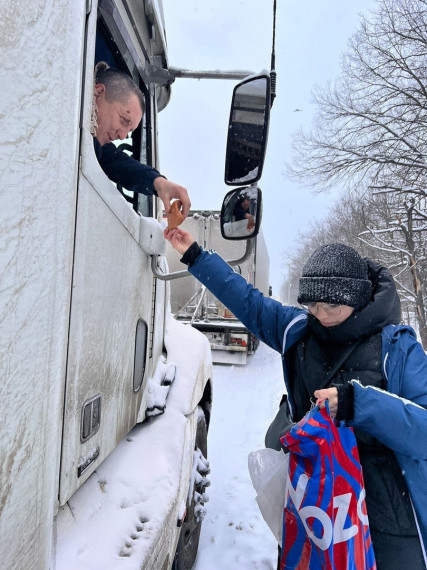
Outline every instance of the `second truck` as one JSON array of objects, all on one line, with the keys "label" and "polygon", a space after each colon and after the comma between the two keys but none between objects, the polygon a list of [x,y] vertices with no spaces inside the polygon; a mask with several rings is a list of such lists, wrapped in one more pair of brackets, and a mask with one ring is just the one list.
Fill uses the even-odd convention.
[{"label": "second truck", "polygon": [[[259,342],[233,314],[213,295],[192,276],[188,276],[171,282],[171,310],[177,320],[191,325],[203,333],[209,340],[213,363],[232,364],[245,364],[249,355],[254,353]],[[246,260],[239,261],[245,258],[246,242],[227,240],[222,237],[220,229],[220,211],[192,211],[181,227],[192,234],[200,245],[207,249],[213,249],[229,262],[237,262],[233,268],[267,297],[271,293],[269,285],[269,258],[262,230],[252,241],[251,251]],[[177,271],[185,267],[179,262],[179,258],[168,243],[166,257],[171,271]]]}]

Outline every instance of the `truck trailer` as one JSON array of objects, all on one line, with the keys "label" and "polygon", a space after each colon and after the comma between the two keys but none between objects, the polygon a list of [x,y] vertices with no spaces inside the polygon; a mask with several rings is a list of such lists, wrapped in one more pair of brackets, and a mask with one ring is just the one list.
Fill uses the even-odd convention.
[{"label": "truck trailer", "polygon": [[[209,341],[213,363],[230,364],[245,364],[249,355],[254,353],[259,342],[233,314],[212,294],[192,276],[188,276],[171,282],[171,311],[177,321],[190,325],[203,333]],[[247,245],[245,241],[226,240],[222,236],[220,226],[220,211],[190,211],[189,215],[180,227],[194,236],[197,242],[206,249],[213,249],[225,259],[233,263],[234,270],[240,273],[244,278],[267,296],[271,294],[269,283],[269,258],[262,230],[252,240],[251,251],[245,260]],[[184,267],[179,261],[179,257],[168,243],[166,257],[170,271],[178,271]]]}]

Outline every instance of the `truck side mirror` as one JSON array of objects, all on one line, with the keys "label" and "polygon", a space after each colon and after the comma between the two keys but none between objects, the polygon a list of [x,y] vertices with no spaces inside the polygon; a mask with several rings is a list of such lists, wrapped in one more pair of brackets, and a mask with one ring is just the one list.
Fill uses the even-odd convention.
[{"label": "truck side mirror", "polygon": [[262,172],[267,142],[271,98],[270,93],[270,77],[266,72],[244,80],[234,88],[233,93],[228,132],[225,167],[225,184],[232,185],[252,184],[260,179]]},{"label": "truck side mirror", "polygon": [[255,237],[258,234],[262,215],[262,193],[260,187],[254,186],[234,189],[228,192],[224,199],[221,211],[220,220],[221,234],[224,239],[233,240],[241,240]]}]

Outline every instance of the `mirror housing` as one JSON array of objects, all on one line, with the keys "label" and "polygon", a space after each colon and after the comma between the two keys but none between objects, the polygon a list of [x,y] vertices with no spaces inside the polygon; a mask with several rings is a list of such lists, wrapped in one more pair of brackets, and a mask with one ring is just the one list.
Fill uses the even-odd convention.
[{"label": "mirror housing", "polygon": [[231,240],[242,240],[255,237],[259,231],[262,215],[262,194],[261,189],[255,185],[254,186],[234,189],[228,192],[225,197],[221,209],[220,222],[221,234],[224,239]]},{"label": "mirror housing", "polygon": [[262,172],[267,142],[271,100],[270,87],[270,76],[267,71],[247,78],[234,87],[229,122],[227,142],[224,180],[227,185],[233,185],[252,184],[260,179]]}]

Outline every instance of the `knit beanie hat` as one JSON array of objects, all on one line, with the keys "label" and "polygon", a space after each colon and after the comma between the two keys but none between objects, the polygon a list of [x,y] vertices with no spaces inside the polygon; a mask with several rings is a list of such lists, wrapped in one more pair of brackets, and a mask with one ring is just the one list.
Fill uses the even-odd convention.
[{"label": "knit beanie hat", "polygon": [[303,267],[302,276],[299,281],[299,289],[298,302],[302,304],[310,302],[320,302],[345,305],[359,309],[365,306],[371,297],[372,285],[368,278],[368,270],[367,265],[360,255],[353,248],[340,244],[329,244],[320,247],[314,252]]}]

